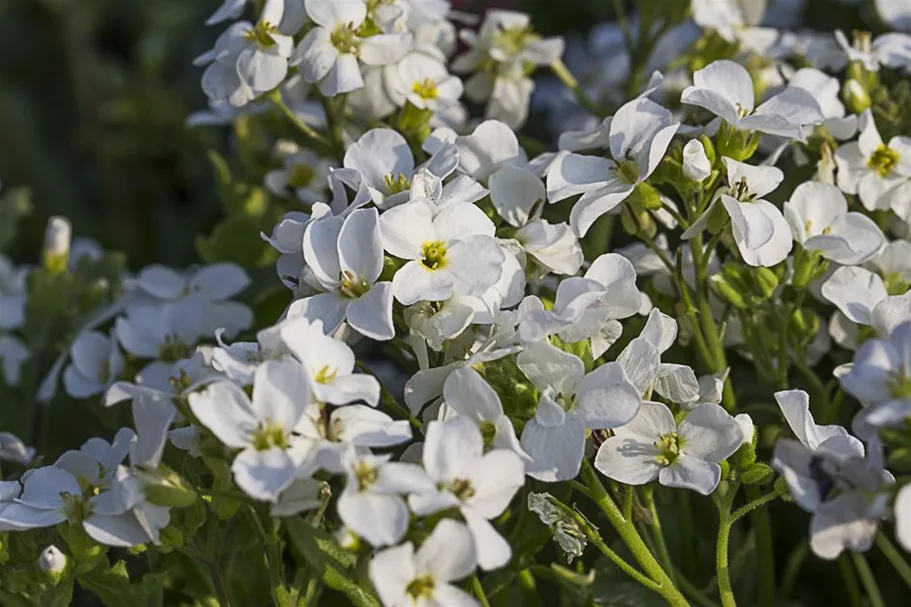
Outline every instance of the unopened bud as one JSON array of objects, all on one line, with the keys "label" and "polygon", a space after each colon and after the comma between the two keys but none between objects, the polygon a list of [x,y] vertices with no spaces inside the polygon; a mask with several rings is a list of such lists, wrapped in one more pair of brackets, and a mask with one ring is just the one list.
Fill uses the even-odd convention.
[{"label": "unopened bud", "polygon": [[704,181],[711,173],[711,163],[707,155],[704,147],[700,140],[692,139],[683,147],[683,162],[682,166],[683,172],[686,178],[693,181],[700,182]]},{"label": "unopened bud", "polygon": [[143,487],[146,498],[150,503],[160,506],[182,508],[192,505],[197,499],[197,492],[185,483],[181,476],[172,470],[163,465],[156,471],[143,476],[144,483]]},{"label": "unopened bud", "polygon": [[54,545],[49,545],[40,553],[38,564],[41,571],[47,574],[53,579],[55,583],[60,579],[67,565],[67,557]]},{"label": "unopened bud", "polygon": [[63,272],[67,267],[72,239],[72,228],[68,219],[60,216],[52,216],[48,221],[45,232],[44,243],[44,267],[53,273]]},{"label": "unopened bud", "polygon": [[770,298],[774,293],[779,284],[779,280],[776,274],[770,268],[760,267],[754,270],[753,275],[754,281],[760,294],[766,299]]},{"label": "unopened bud", "polygon": [[871,97],[860,82],[855,79],[849,79],[844,84],[842,91],[842,97],[848,110],[852,113],[858,114],[869,108],[872,103]]},{"label": "unopened bud", "polygon": [[334,533],[334,538],[337,544],[344,549],[351,551],[357,551],[359,548],[361,543],[360,539],[356,534],[346,527],[342,527]]},{"label": "unopened bud", "polygon": [[720,299],[739,309],[746,309],[748,306],[742,294],[743,290],[735,287],[729,278],[721,274],[717,274],[710,277],[709,282],[710,287],[715,295]]}]

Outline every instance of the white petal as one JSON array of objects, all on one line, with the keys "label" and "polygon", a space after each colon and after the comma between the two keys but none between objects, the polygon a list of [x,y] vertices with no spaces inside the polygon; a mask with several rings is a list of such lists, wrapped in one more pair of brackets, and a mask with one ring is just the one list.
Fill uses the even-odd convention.
[{"label": "white petal", "polygon": [[131,547],[136,545],[148,543],[151,539],[140,524],[134,513],[130,511],[119,515],[111,516],[93,515],[84,521],[83,525],[88,535],[98,542],[106,545],[118,547]]},{"label": "white petal", "polygon": [[320,81],[319,86],[320,92],[328,96],[333,96],[353,91],[365,86],[357,59],[353,54],[341,53],[327,75]]},{"label": "white petal", "polygon": [[450,298],[454,292],[453,284],[454,280],[451,273],[440,269],[434,270],[424,265],[422,261],[416,260],[407,263],[397,271],[393,278],[392,285],[395,299],[407,306],[419,301],[444,301]]},{"label": "white petal", "polygon": [[662,468],[659,474],[659,482],[663,485],[670,487],[692,489],[703,495],[708,495],[714,491],[720,481],[721,471],[718,464],[706,462],[696,457],[680,454],[669,466]]},{"label": "white petal", "polygon": [[338,514],[343,523],[373,546],[377,547],[396,544],[403,538],[409,524],[409,513],[405,501],[399,496],[378,494],[367,491],[360,492],[355,488],[346,487],[338,501],[337,508]]},{"label": "white petal", "polygon": [[617,362],[610,362],[599,367],[584,377],[578,391],[575,410],[582,418],[588,428],[595,429],[613,428],[630,422],[638,411],[641,401],[638,389],[628,378],[622,365]]},{"label": "white petal", "polygon": [[544,427],[534,419],[527,422],[523,430],[520,443],[532,460],[527,466],[526,473],[533,478],[546,482],[555,482],[573,479],[578,475],[585,449],[585,424],[576,416],[567,416],[563,425],[550,427]]},{"label": "white petal", "polygon": [[538,177],[527,171],[511,166],[504,166],[490,177],[489,184],[491,200],[498,213],[510,224],[519,228],[528,222],[532,209],[547,198],[544,185]]},{"label": "white petal", "polygon": [[187,283],[185,279],[172,269],[158,265],[152,265],[143,269],[136,278],[139,287],[148,293],[160,299],[168,300],[175,299],[180,296]]},{"label": "white petal", "polygon": [[353,273],[356,277],[364,279],[370,284],[376,281],[383,269],[383,249],[377,209],[360,209],[353,212],[347,217],[339,233],[338,239],[338,254],[341,271]]},{"label": "white petal", "polygon": [[319,321],[327,332],[335,332],[345,319],[348,308],[353,302],[335,292],[328,292],[293,301],[289,307],[287,313],[287,318],[301,318],[311,323]]},{"label": "white petal", "polygon": [[719,462],[727,458],[739,448],[742,442],[742,434],[738,425],[732,416],[725,411],[721,406],[713,403],[704,403],[692,410],[679,426],[679,434],[683,441],[683,449],[685,453],[710,462]]},{"label": "white petal", "polygon": [[203,267],[193,275],[189,282],[191,289],[199,290],[208,298],[214,300],[222,300],[237,296],[250,284],[251,280],[248,274],[238,265],[231,263],[219,263]]},{"label": "white petal", "polygon": [[433,213],[429,205],[420,201],[414,201],[409,203],[395,207],[383,213],[380,219],[382,237],[385,250],[394,256],[411,260],[421,258],[421,247],[423,242],[438,240],[433,223]]},{"label": "white petal", "polygon": [[876,304],[885,298],[887,294],[883,281],[878,275],[859,267],[842,267],[837,269],[821,287],[821,292],[824,298],[833,304],[852,321],[859,324],[870,325],[872,321],[872,311]]},{"label": "white petal", "polygon": [[468,576],[474,571],[476,564],[475,552],[476,548],[470,532],[466,526],[451,519],[444,519],[438,523],[430,535],[421,546],[415,556],[415,565],[419,572],[433,574],[434,578],[440,581],[446,582],[458,580]]},{"label": "white petal", "polygon": [[449,481],[455,478],[467,478],[470,473],[470,467],[480,458],[483,451],[483,441],[480,431],[471,420],[465,417],[458,417],[452,420],[444,422],[435,421],[428,424],[423,454],[424,467],[433,479],[439,482]]},{"label": "white petal", "polygon": [[251,408],[258,420],[274,423],[288,432],[298,423],[310,401],[310,393],[306,373],[303,367],[293,360],[284,359],[282,360],[269,360],[260,365],[255,372]]},{"label": "white petal", "polygon": [[459,413],[480,420],[492,421],[498,419],[503,413],[503,408],[498,395],[480,375],[476,370],[466,367],[453,371],[445,381],[443,394],[447,405]]},{"label": "white petal", "polygon": [[[481,569],[488,571],[499,568],[507,564],[512,556],[511,545],[497,531],[490,522],[481,516],[466,514],[465,521],[473,537],[476,550],[477,562]],[[472,602],[467,604],[474,604],[473,599]]]},{"label": "white petal", "polygon": [[406,604],[410,599],[410,595],[406,594],[407,587],[417,575],[414,564],[414,545],[409,542],[402,545],[377,552],[370,561],[368,569],[370,579],[384,605],[393,605]]},{"label": "white petal", "polygon": [[252,448],[247,448],[237,455],[232,465],[232,470],[235,481],[242,490],[255,499],[265,501],[275,501],[280,493],[292,483],[296,471],[294,463],[286,451],[276,447],[263,451],[259,451]]},{"label": "white petal", "polygon": [[521,458],[512,451],[504,449],[495,449],[487,453],[476,462],[470,478],[475,491],[474,495],[465,502],[463,508],[487,519],[492,519],[500,515],[505,510],[516,493],[524,485],[524,464]]},{"label": "white petal", "polygon": [[290,65],[296,65],[306,82],[315,83],[323,79],[335,65],[339,57],[339,52],[331,41],[331,33],[328,29],[317,27],[308,32],[296,49],[290,61]]},{"label": "white petal", "polygon": [[614,209],[633,192],[634,186],[616,178],[612,178],[601,187],[583,195],[572,208],[570,215],[570,224],[578,237],[583,237],[598,218]]},{"label": "white petal", "polygon": [[250,434],[257,425],[257,421],[252,411],[251,404],[245,393],[231,381],[222,381],[211,384],[201,391],[191,393],[188,397],[189,406],[198,420],[213,432],[220,441],[231,448],[243,448],[249,444]]},{"label": "white petal", "polygon": [[309,17],[317,24],[327,28],[331,28],[343,24],[349,24],[356,29],[367,17],[367,4],[361,0],[305,0],[305,6]]},{"label": "white petal", "polygon": [[364,336],[380,341],[392,339],[395,335],[395,329],[392,316],[393,302],[393,287],[391,282],[381,282],[373,285],[370,290],[359,298],[348,303],[346,315],[349,325]]},{"label": "white petal", "polygon": [[366,65],[377,66],[385,66],[397,63],[406,55],[411,45],[412,37],[411,33],[396,33],[392,34],[380,34],[368,37],[362,40],[359,52],[359,57]]},{"label": "white petal", "polygon": [[597,470],[606,476],[624,484],[635,485],[645,484],[657,478],[661,467],[658,462],[659,453],[652,443],[643,442],[634,438],[622,436],[614,436],[609,438],[602,444],[597,453],[594,464]]}]

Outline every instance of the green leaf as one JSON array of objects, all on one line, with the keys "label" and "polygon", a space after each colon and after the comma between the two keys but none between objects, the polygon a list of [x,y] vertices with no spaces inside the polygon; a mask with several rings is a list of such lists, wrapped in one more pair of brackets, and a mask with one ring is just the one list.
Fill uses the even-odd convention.
[{"label": "green leaf", "polygon": [[209,237],[198,236],[196,240],[196,249],[201,259],[206,263],[233,262],[245,268],[254,268],[269,265],[277,260],[278,254],[274,249],[261,239],[260,232],[265,226],[256,222],[251,222],[248,217],[242,215],[228,218],[218,225]]},{"label": "green leaf", "polygon": [[638,583],[605,557],[601,557],[594,565],[595,578],[594,583],[590,586],[594,604],[600,607],[666,607],[666,603],[661,596]]},{"label": "green leaf", "polygon": [[134,584],[130,582],[129,576],[124,562],[120,561],[110,568],[98,567],[87,573],[78,576],[77,581],[82,588],[94,594],[103,602],[106,607],[136,607],[145,603],[147,599],[147,587],[143,584]]},{"label": "green leaf", "polygon": [[299,518],[289,518],[284,521],[293,548],[309,565],[328,587],[344,594],[355,607],[379,607],[380,603],[374,596],[362,588],[349,577],[353,573],[351,569],[356,563],[355,555],[339,547],[325,530],[313,527]]}]

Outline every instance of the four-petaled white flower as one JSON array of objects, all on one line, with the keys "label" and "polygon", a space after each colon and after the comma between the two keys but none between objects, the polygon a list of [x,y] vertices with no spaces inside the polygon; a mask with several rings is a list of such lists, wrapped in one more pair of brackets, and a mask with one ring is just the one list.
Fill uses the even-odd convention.
[{"label": "four-petaled white flower", "polygon": [[346,216],[330,216],[311,222],[305,231],[303,241],[304,259],[324,292],[295,301],[289,309],[289,317],[300,316],[310,321],[322,321],[325,330],[332,333],[345,321],[361,334],[376,340],[388,340],[395,336],[392,314],[393,298],[393,283],[388,281],[378,282],[384,262],[379,219],[377,209],[359,209]]},{"label": "four-petaled white flower", "polygon": [[429,605],[468,607],[478,607],[477,601],[452,583],[470,575],[476,569],[475,540],[464,524],[446,518],[437,524],[432,532],[416,551],[412,542],[379,551],[372,558],[369,565],[369,577],[385,607],[408,607],[414,605]]},{"label": "four-petaled white flower", "polygon": [[771,135],[776,135],[802,140],[805,126],[820,124],[824,118],[821,108],[812,93],[800,87],[789,87],[756,107],[752,77],[744,66],[729,60],[718,60],[693,74],[693,86],[686,87],[681,96],[681,103],[702,107],[724,120],[733,128],[745,131],[756,131]]},{"label": "four-petaled white flower", "polygon": [[638,413],[630,423],[614,430],[614,434],[599,447],[594,466],[603,474],[619,482],[634,485],[646,484],[656,479],[664,486],[692,489],[704,495],[712,493],[720,482],[721,470],[719,463],[734,453],[744,441],[743,433],[737,421],[717,404],[702,404],[691,411],[678,426],[670,409],[662,403],[644,401]]},{"label": "four-petaled white flower", "polygon": [[570,480],[576,477],[580,469],[586,441],[586,431],[615,428],[626,424],[636,416],[641,401],[639,392],[618,362],[606,363],[587,374],[581,359],[546,342],[536,342],[527,346],[517,357],[517,366],[541,392],[535,417],[527,422],[521,436],[521,446],[532,459],[527,468],[528,476],[547,482]]},{"label": "four-petaled white flower", "polygon": [[550,202],[557,202],[579,194],[583,194],[571,209],[570,224],[578,236],[584,236],[597,218],[610,211],[626,199],[638,185],[644,182],[658,166],[679,126],[670,111],[647,99],[638,98],[622,106],[604,128],[609,130],[609,149],[614,160],[565,152],[560,152],[547,172],[547,191]]},{"label": "four-petaled white flower", "polygon": [[891,193],[903,191],[897,188],[911,177],[911,138],[898,135],[891,138],[888,143],[883,142],[874,122],[872,113],[868,108],[859,117],[859,125],[860,134],[857,141],[842,145],[835,152],[835,161],[838,167],[837,184],[845,193],[858,195],[866,210],[889,209],[894,203]]},{"label": "four-petaled white flower", "polygon": [[324,95],[331,96],[350,92],[365,86],[359,62],[372,67],[397,63],[410,49],[412,36],[410,32],[402,33],[378,34],[362,37],[361,29],[368,15],[367,3],[363,0],[305,0],[307,14],[315,25],[305,36],[292,55],[290,64],[297,67],[306,81],[312,83],[319,83],[319,89]]},{"label": "four-petaled white flower", "polygon": [[870,260],[882,249],[886,241],[885,236],[873,220],[858,212],[848,212],[848,204],[844,196],[835,186],[823,182],[811,181],[803,183],[796,188],[789,201],[784,204],[784,215],[790,226],[794,240],[810,251],[817,251],[824,257],[843,265],[857,265]]},{"label": "four-petaled white flower", "polygon": [[298,470],[310,454],[312,442],[296,435],[295,430],[306,413],[310,392],[304,369],[295,361],[281,361],[267,361],[256,370],[252,399],[234,383],[226,380],[212,383],[201,391],[191,393],[188,397],[190,408],[195,416],[226,446],[241,450],[233,460],[232,469],[237,485],[256,500],[275,501],[278,495],[291,484]]},{"label": "four-petaled white flower", "polygon": [[395,274],[392,283],[393,293],[398,301],[406,305],[421,301],[443,301],[456,294],[481,296],[500,279],[505,256],[494,238],[495,226],[478,206],[463,204],[447,205],[434,216],[434,206],[425,200],[416,200],[386,211],[380,219],[384,248],[390,254],[407,261]]}]

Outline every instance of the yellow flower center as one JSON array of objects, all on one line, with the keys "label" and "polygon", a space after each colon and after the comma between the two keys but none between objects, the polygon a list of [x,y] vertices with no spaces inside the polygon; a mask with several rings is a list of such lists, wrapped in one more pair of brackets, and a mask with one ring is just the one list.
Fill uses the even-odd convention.
[{"label": "yellow flower center", "polygon": [[342,296],[351,299],[357,299],[368,292],[370,290],[370,286],[366,280],[356,275],[349,271],[342,271],[339,277],[341,284],[339,292]]},{"label": "yellow flower center", "polygon": [[280,426],[272,422],[262,422],[253,435],[253,447],[258,451],[266,451],[274,447],[285,449],[288,447],[288,433]]},{"label": "yellow flower center", "polygon": [[503,29],[494,37],[494,46],[501,49],[503,52],[512,57],[519,55],[528,43],[537,37],[531,25],[527,25],[523,27],[516,27]]},{"label": "yellow flower center", "polygon": [[436,82],[430,78],[425,78],[423,81],[414,83],[412,87],[413,92],[423,99],[428,100],[437,98],[439,94]]},{"label": "yellow flower center", "polygon": [[867,161],[867,166],[871,169],[877,172],[880,177],[885,177],[889,175],[895,167],[899,160],[899,153],[881,143]]},{"label": "yellow flower center", "polygon": [[253,42],[265,49],[273,47],[277,44],[272,35],[278,34],[278,28],[271,24],[261,21],[245,33],[243,37],[248,41]]},{"label": "yellow flower center", "polygon": [[629,159],[625,159],[617,162],[617,169],[622,178],[628,183],[635,184],[639,178],[639,171],[634,160]]},{"label": "yellow flower center", "polygon": [[331,368],[327,365],[319,370],[314,379],[318,383],[327,384],[335,379],[339,369]]},{"label": "yellow flower center", "polygon": [[390,194],[396,194],[404,191],[408,191],[411,187],[411,182],[404,174],[400,173],[396,175],[389,174],[384,177],[384,183]]},{"label": "yellow flower center", "polygon": [[447,249],[444,241],[423,242],[422,249],[422,262],[425,267],[431,270],[438,270],[444,268],[447,263],[446,257],[447,255]]},{"label": "yellow flower center", "polygon": [[429,574],[426,574],[415,578],[410,582],[406,588],[406,593],[416,602],[422,599],[432,599],[433,597],[435,584],[433,576]]},{"label": "yellow flower center", "polygon": [[446,488],[461,501],[465,501],[473,497],[476,493],[471,480],[458,478],[453,480],[451,484]]},{"label": "yellow flower center", "polygon": [[679,456],[681,447],[681,441],[677,431],[662,435],[653,445],[660,451],[657,459],[660,465],[665,466],[670,465]]},{"label": "yellow flower center", "polygon": [[339,24],[330,35],[330,42],[340,53],[357,54],[361,41],[353,26],[353,24]]},{"label": "yellow flower center", "polygon": [[355,476],[358,483],[358,489],[361,493],[365,491],[377,481],[378,475],[377,469],[372,467],[365,461],[360,461],[355,471]]}]

